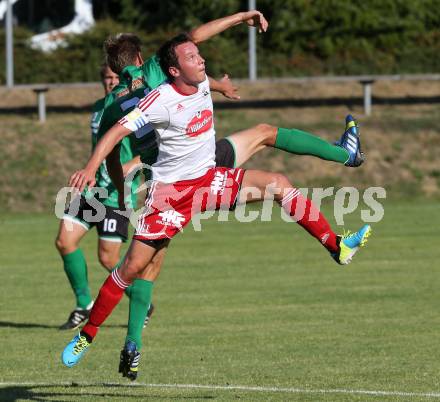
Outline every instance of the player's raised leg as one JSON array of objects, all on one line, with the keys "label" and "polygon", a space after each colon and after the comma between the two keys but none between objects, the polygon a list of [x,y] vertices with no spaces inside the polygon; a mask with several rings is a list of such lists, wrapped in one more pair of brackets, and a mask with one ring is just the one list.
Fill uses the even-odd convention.
[{"label": "player's raised leg", "polygon": [[[350,114],[347,118],[346,127],[342,138],[337,143],[332,144],[321,138],[313,134],[297,129],[280,128],[267,124],[260,124],[251,128],[233,134],[225,138],[234,146],[235,156],[235,166],[240,166],[244,163],[256,153],[267,147],[273,147],[293,154],[314,156],[322,159],[339,163],[349,166],[359,166],[363,161],[363,157],[360,151],[359,129]],[[346,133],[350,133],[350,143],[344,138],[348,138]]]},{"label": "player's raised leg", "polygon": [[91,296],[88,282],[87,267],[86,261],[83,253],[79,246],[80,241],[88,231],[88,225],[84,222],[67,216],[60,221],[59,230],[55,241],[55,245],[63,261],[63,267],[75,296],[76,302],[76,307],[70,314],[66,322],[58,328],[62,330],[75,329],[88,318],[93,301]]},{"label": "player's raised leg", "polygon": [[157,251],[155,248],[137,240],[133,240],[127,253],[120,267],[112,272],[102,286],[96,300],[90,313],[89,320],[78,335],[67,345],[62,354],[62,361],[66,366],[71,367],[79,362],[98,332],[99,328],[122,298],[124,291],[151,261]]},{"label": "player's raised leg", "polygon": [[351,114],[346,116],[346,125],[345,130],[340,140],[334,144],[342,147],[348,151],[349,155],[349,159],[345,163],[346,166],[354,167],[358,167],[364,162],[365,158],[364,154],[361,150],[360,136],[359,129],[356,121]]},{"label": "player's raised leg", "polygon": [[[285,211],[289,215],[310,234],[318,240],[330,253],[333,258],[340,264],[344,265],[350,263],[352,258],[359,248],[363,246],[371,232],[370,225],[364,225],[357,233],[342,236],[338,236],[334,233],[325,217],[315,206],[310,199],[303,196],[300,191],[291,185],[289,181],[284,175],[280,174],[254,170],[247,170],[244,175],[242,185],[239,202],[253,201],[260,200],[268,196],[273,198]],[[254,193],[245,191],[247,187],[257,188],[260,192],[260,196]]]}]

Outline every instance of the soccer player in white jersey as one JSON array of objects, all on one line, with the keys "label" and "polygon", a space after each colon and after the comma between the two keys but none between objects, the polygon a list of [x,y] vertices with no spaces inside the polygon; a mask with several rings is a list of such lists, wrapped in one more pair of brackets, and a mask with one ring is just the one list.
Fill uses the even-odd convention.
[{"label": "soccer player in white jersey", "polygon": [[[90,345],[100,327],[121,299],[125,288],[140,274],[151,282],[151,291],[159,271],[143,272],[150,262],[159,256],[162,246],[186,225],[194,214],[208,210],[234,207],[237,203],[260,200],[267,196],[272,198],[308,232],[324,246],[339,264],[348,264],[359,247],[364,244],[371,230],[368,224],[350,236],[337,236],[319,210],[292,185],[284,175],[262,171],[215,167],[215,135],[212,102],[205,72],[205,65],[197,47],[187,35],[179,35],[163,45],[158,53],[162,68],[171,82],[164,84],[141,101],[137,107],[108,131],[99,143],[85,169],[74,173],[69,184],[80,189],[94,184],[94,174],[98,166],[120,140],[149,122],[155,127],[159,151],[158,161],[152,166],[153,183],[146,201],[146,211],[140,218],[133,240],[121,266],[110,275],[101,288],[87,323],[79,334],[63,349],[62,360],[66,366],[71,367],[76,364]],[[125,348],[127,367],[139,356],[137,351],[127,344]],[[246,188],[258,189],[260,193],[246,191]],[[121,170],[118,186],[124,181]]]}]

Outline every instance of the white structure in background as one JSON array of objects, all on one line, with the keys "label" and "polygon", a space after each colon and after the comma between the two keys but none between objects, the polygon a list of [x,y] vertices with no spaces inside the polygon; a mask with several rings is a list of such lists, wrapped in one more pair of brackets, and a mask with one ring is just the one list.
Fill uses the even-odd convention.
[{"label": "white structure in background", "polygon": [[[0,3],[0,21],[4,20],[7,8],[7,0],[1,0]],[[19,0],[10,0],[11,6],[17,2]]]},{"label": "white structure in background", "polygon": [[[93,16],[92,0],[75,0],[75,15],[69,24],[57,29],[37,35],[32,36],[31,41],[31,46],[36,49],[40,49],[46,52],[56,49],[59,46],[63,44],[63,39],[66,34],[78,34],[86,31],[92,27],[95,23]],[[8,4],[7,0],[0,0],[0,21],[4,20]],[[11,6],[19,0],[8,0],[11,2]]]},{"label": "white structure in background", "polygon": [[66,26],[44,33],[36,35],[31,38],[31,46],[34,48],[40,49],[44,51],[51,51],[62,45],[66,34],[79,34],[85,32],[93,26],[95,22],[93,15],[92,0],[75,0],[75,14],[73,20]]},{"label": "white structure in background", "polygon": [[[63,44],[64,39],[66,34],[79,34],[84,32],[91,28],[95,23],[93,15],[92,0],[75,0],[74,7],[74,12],[75,12],[73,20],[67,25],[58,29],[36,35],[31,38],[31,45],[33,48],[40,49],[44,51],[51,51]],[[5,18],[7,7],[7,0],[0,0],[0,21]],[[10,0],[11,6],[19,0]]]}]

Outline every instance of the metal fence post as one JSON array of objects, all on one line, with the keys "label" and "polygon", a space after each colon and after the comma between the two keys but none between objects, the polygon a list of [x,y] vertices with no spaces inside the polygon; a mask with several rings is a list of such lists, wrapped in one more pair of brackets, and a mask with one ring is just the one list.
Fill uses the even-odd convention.
[{"label": "metal fence post", "polygon": [[6,56],[6,83],[8,88],[12,88],[14,84],[14,78],[13,47],[13,22],[12,5],[10,0],[7,0],[6,21]]},{"label": "metal fence post", "polygon": [[[249,52],[249,80],[254,81],[257,79],[257,68],[256,45],[256,28],[252,27],[248,28]],[[256,0],[248,0],[248,10],[256,10]]]},{"label": "metal fence post", "polygon": [[372,80],[362,80],[361,83],[363,86],[364,106],[364,112],[366,116],[370,116],[372,111],[372,84],[375,82]]},{"label": "metal fence post", "polygon": [[46,87],[42,87],[38,88],[35,88],[33,91],[37,94],[38,112],[39,120],[42,124],[46,122],[46,107],[45,94],[48,90],[48,88]]}]

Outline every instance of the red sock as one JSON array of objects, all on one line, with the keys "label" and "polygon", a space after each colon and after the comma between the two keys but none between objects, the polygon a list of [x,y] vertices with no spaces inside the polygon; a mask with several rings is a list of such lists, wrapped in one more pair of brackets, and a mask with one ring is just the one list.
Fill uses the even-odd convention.
[{"label": "red sock", "polygon": [[286,193],[281,202],[281,205],[286,212],[300,225],[319,241],[329,252],[336,252],[340,249],[337,244],[337,236],[332,230],[328,222],[318,209],[315,207],[310,199],[306,198],[296,189],[293,188]]},{"label": "red sock", "polygon": [[92,309],[87,323],[80,332],[87,334],[85,335],[91,340],[95,337],[101,324],[105,321],[112,311],[122,298],[124,291],[129,285],[122,280],[119,275],[118,270],[114,270],[108,277],[101,288]]}]

